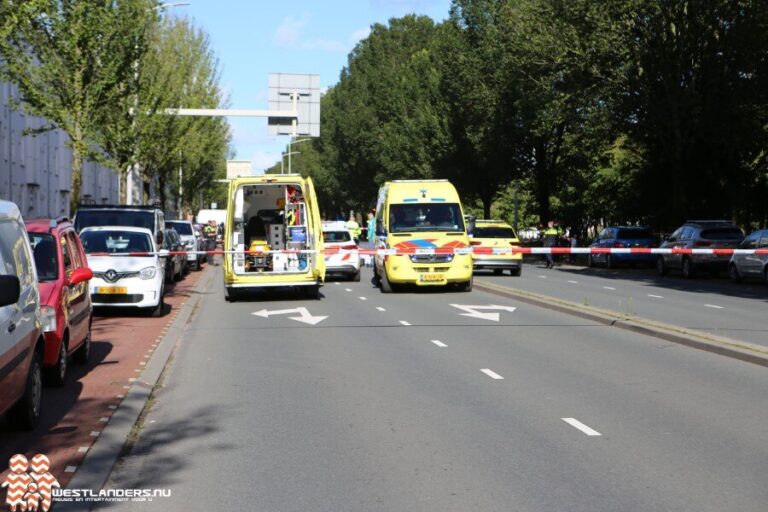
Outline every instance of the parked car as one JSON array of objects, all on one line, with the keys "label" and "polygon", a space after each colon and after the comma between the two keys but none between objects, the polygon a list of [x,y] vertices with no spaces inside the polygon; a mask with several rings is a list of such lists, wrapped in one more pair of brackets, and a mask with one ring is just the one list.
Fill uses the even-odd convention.
[{"label": "parked car", "polygon": [[324,244],[326,250],[342,250],[336,253],[327,253],[325,256],[326,274],[331,274],[342,275],[353,281],[360,281],[360,258],[358,246],[354,241],[352,234],[347,228],[345,222],[341,221],[334,222],[323,222],[322,229]]},{"label": "parked car", "polygon": [[[649,228],[630,226],[610,226],[601,231],[590,246],[592,248],[649,248],[658,247],[658,239]],[[587,260],[588,267],[592,267],[598,264],[604,264],[608,269],[622,263],[633,265],[638,263],[643,264],[654,265],[657,257],[652,254],[597,253],[588,255]]]},{"label": "parked car", "polygon": [[171,228],[166,228],[161,247],[173,253],[168,256],[166,261],[165,274],[166,283],[176,282],[182,279],[184,274],[184,268],[186,264],[186,256],[176,253],[184,250],[184,246],[177,232]]},{"label": "parked car", "polygon": [[[729,276],[735,281],[741,281],[742,279],[753,278],[761,279],[768,285],[768,254],[742,254],[734,253],[731,258],[729,265]],[[768,229],[753,232],[742,241],[738,248],[741,249],[761,249],[768,250]]]},{"label": "parked car", "polygon": [[0,391],[0,414],[4,414],[13,428],[33,430],[39,421],[42,403],[42,363],[45,346],[40,308],[37,276],[30,245],[21,215],[16,205],[6,201],[0,201]]},{"label": "parked car", "polygon": [[150,229],[158,244],[162,244],[165,227],[165,219],[163,211],[159,207],[153,206],[125,205],[80,205],[74,219],[75,228],[79,232],[87,227],[108,226],[119,226],[142,227]]},{"label": "parked car", "polygon": [[[166,221],[166,226],[170,227],[175,230],[178,234],[186,251],[198,251],[203,250],[202,234],[196,236],[195,230],[191,222],[179,220]],[[186,255],[186,266],[196,270],[200,270],[205,254],[193,254]]]},{"label": "parked car", "polygon": [[[94,306],[140,308],[153,316],[161,316],[163,311],[163,302],[165,279],[166,251],[159,249],[152,232],[145,228],[112,226],[86,228],[80,234],[89,265],[93,272],[91,283],[91,296]],[[110,253],[141,252],[152,253],[147,256],[111,256]]]},{"label": "parked car", "polygon": [[[661,244],[661,248],[700,249],[729,248],[737,248],[744,238],[744,234],[736,225],[729,221],[719,220],[696,220],[686,222]],[[699,271],[704,270],[714,275],[728,268],[730,257],[726,255],[695,254],[691,255],[683,254],[664,254],[658,256],[656,262],[658,275],[666,275],[670,269],[679,269],[684,278],[689,278]]]},{"label": "parked car", "polygon": [[[478,220],[474,221],[471,234],[470,245],[474,248],[491,250],[496,249],[508,249],[521,246],[513,228],[508,223],[498,220]],[[473,253],[473,269],[492,269],[497,276],[503,274],[504,270],[508,270],[512,276],[521,276],[523,255],[519,253],[514,254],[510,253],[501,254]]]},{"label": "parked car", "polygon": [[92,307],[88,284],[93,275],[87,264],[87,260],[79,237],[70,221],[65,218],[51,220],[47,219],[28,220],[26,225],[38,276],[41,310],[45,326],[44,330],[45,348],[42,364],[46,382],[59,387],[64,384],[70,358],[81,364],[88,363],[91,341]]}]

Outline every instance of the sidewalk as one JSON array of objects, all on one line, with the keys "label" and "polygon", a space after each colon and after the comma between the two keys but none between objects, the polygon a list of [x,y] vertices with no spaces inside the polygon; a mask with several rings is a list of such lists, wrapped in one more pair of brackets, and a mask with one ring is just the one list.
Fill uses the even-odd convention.
[{"label": "sidewalk", "polygon": [[[166,311],[163,317],[154,318],[131,312],[111,311],[94,318],[91,362],[85,366],[71,365],[66,385],[61,388],[45,387],[43,391],[43,415],[37,430],[30,432],[10,432],[4,424],[0,424],[0,480],[7,475],[7,462],[13,454],[22,453],[30,459],[39,452],[48,456],[52,465],[51,472],[63,487],[71,480],[79,464],[122,400],[129,385],[142,370],[161,338],[175,318],[181,306],[187,301],[199,280],[211,268],[208,264],[202,271],[189,273],[183,280],[173,285],[167,285],[165,301]],[[0,499],[5,500],[4,489],[0,494]]]}]

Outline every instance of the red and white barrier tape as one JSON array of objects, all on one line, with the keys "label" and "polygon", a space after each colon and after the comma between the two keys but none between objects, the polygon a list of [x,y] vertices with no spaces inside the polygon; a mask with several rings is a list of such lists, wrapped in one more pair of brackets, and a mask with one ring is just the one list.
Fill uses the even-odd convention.
[{"label": "red and white barrier tape", "polygon": [[396,256],[403,255],[464,255],[468,254],[481,255],[489,255],[530,254],[534,255],[599,254],[689,255],[701,255],[730,256],[734,254],[747,255],[768,255],[768,248],[755,249],[697,248],[611,248],[531,247],[491,248],[474,247],[472,248],[446,248],[370,249],[363,248],[352,250],[345,249],[327,248],[321,251],[311,250],[226,251],[222,250],[200,251],[136,252],[108,253],[89,253],[89,256],[107,256],[140,257],[159,255],[221,255],[232,254],[241,255],[296,254],[314,254],[321,252],[328,255],[357,252],[361,255]]}]

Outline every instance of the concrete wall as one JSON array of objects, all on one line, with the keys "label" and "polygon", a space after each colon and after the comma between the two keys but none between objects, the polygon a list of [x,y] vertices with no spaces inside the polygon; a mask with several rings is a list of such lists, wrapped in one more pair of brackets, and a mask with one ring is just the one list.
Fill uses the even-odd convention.
[{"label": "concrete wall", "polygon": [[[60,130],[52,130],[36,136],[22,136],[24,129],[44,126],[44,120],[11,110],[9,99],[16,96],[14,88],[7,83],[0,83],[0,199],[12,201],[17,204],[25,218],[52,217],[69,214],[71,171],[71,151],[67,146],[68,137]],[[117,173],[90,161],[84,164],[81,197],[83,202],[91,202],[99,204],[118,204],[119,194]]]}]

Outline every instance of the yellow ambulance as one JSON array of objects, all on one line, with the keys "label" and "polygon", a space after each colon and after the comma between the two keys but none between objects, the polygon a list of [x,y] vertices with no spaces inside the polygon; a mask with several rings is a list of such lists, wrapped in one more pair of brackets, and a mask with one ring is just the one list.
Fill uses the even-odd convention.
[{"label": "yellow ambulance", "polygon": [[300,286],[307,296],[316,297],[325,278],[325,268],[321,219],[312,180],[296,174],[286,175],[269,175],[237,178],[230,181],[224,239],[224,276],[225,296],[226,300],[235,300],[245,291],[271,287]]},{"label": "yellow ambulance", "polygon": [[454,186],[448,180],[398,180],[385,183],[379,190],[376,213],[376,247],[385,254],[376,254],[374,261],[374,274],[383,293],[389,293],[402,284],[414,284],[418,286],[454,286],[463,291],[471,291],[473,263],[460,199]]}]

